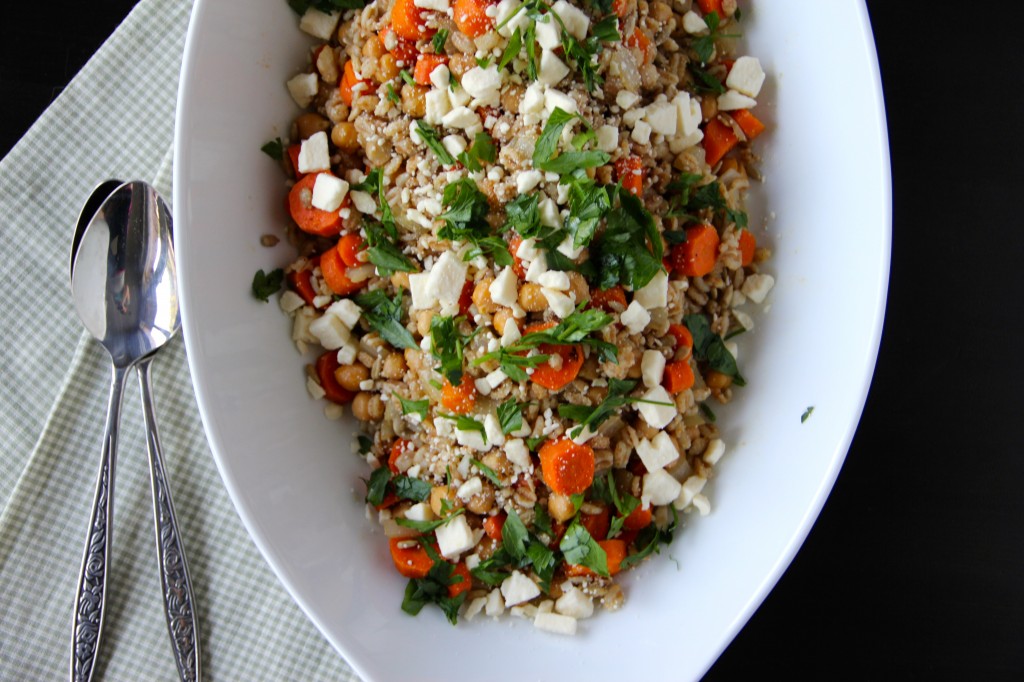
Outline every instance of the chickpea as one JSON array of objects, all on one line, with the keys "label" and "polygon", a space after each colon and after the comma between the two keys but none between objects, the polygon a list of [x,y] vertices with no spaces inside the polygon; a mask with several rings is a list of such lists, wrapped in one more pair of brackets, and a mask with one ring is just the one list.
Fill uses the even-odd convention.
[{"label": "chickpea", "polygon": [[474,54],[457,54],[450,57],[448,65],[451,73],[459,80],[465,73],[473,68],[477,67],[476,59]]},{"label": "chickpea", "polygon": [[548,305],[547,299],[543,295],[541,286],[535,283],[527,282],[520,288],[518,297],[520,306],[527,312],[541,312],[547,309]]},{"label": "chickpea", "polygon": [[575,514],[575,508],[570,497],[568,496],[556,493],[551,493],[548,498],[548,512],[553,519],[560,522],[565,522],[571,519]]},{"label": "chickpea", "polygon": [[627,372],[627,377],[633,379],[637,379],[642,377],[641,357],[637,356],[636,360],[630,367]]},{"label": "chickpea", "polygon": [[407,365],[404,356],[400,353],[396,352],[392,352],[385,357],[381,373],[384,378],[392,380],[398,380],[403,377],[407,369]]},{"label": "chickpea", "polygon": [[428,337],[430,334],[432,320],[435,316],[436,312],[429,310],[422,310],[416,312],[416,323],[417,331],[421,337]]},{"label": "chickpea", "polygon": [[379,59],[387,52],[381,40],[376,35],[372,35],[363,45],[362,50],[362,55],[365,57],[375,59]]},{"label": "chickpea", "polygon": [[497,451],[492,451],[483,456],[482,460],[483,464],[493,470],[500,480],[511,478],[514,472],[513,466],[503,452]]},{"label": "chickpea", "polygon": [[505,326],[510,322],[515,325],[516,323],[511,309],[504,307],[500,307],[493,313],[492,320],[493,326],[500,336],[505,334]]},{"label": "chickpea", "polygon": [[429,88],[422,86],[405,84],[401,89],[402,108],[405,113],[414,118],[422,118],[425,114],[425,95]]},{"label": "chickpea", "polygon": [[457,497],[454,490],[446,486],[434,486],[431,491],[429,502],[431,509],[436,516],[443,516],[445,512],[442,502],[447,501],[446,509],[451,510],[461,506],[461,502]]},{"label": "chickpea", "polygon": [[355,125],[347,121],[336,124],[331,132],[331,139],[335,146],[346,151],[355,151],[359,146]]},{"label": "chickpea", "polygon": [[410,289],[409,273],[400,271],[394,273],[391,277],[392,286],[406,290]]},{"label": "chickpea", "polygon": [[703,122],[707,122],[716,117],[718,113],[717,99],[713,97],[703,97],[700,102]]},{"label": "chickpea", "polygon": [[295,119],[295,123],[298,135],[300,139],[305,140],[318,132],[325,131],[330,127],[330,122],[324,117],[319,114],[310,112],[302,114]]},{"label": "chickpea", "polygon": [[489,287],[494,280],[491,276],[486,276],[477,283],[472,294],[472,299],[479,312],[487,314],[493,313],[497,308],[491,297]]},{"label": "chickpea", "polygon": [[361,364],[355,364],[353,365],[341,365],[335,372],[335,378],[342,387],[349,391],[359,391],[361,382],[370,379],[370,370]]},{"label": "chickpea", "polygon": [[364,391],[360,391],[355,397],[352,404],[352,410],[355,417],[361,421],[379,421],[383,419],[384,413],[384,405],[380,398],[379,394]]},{"label": "chickpea", "polygon": [[704,375],[704,380],[706,384],[710,389],[720,391],[725,389],[731,386],[733,380],[730,376],[715,370],[707,370]]},{"label": "chickpea", "polygon": [[398,76],[400,70],[393,54],[388,53],[379,58],[377,67],[376,76],[379,81],[383,83],[392,80]]},{"label": "chickpea", "polygon": [[589,286],[585,278],[578,272],[573,271],[568,274],[570,287],[569,291],[572,296],[574,296],[574,300],[577,305],[584,301],[590,300],[590,293]]},{"label": "chickpea", "polygon": [[471,497],[466,503],[467,510],[477,514],[486,514],[493,508],[495,501],[495,492],[493,487],[490,483],[485,481],[481,491]]}]

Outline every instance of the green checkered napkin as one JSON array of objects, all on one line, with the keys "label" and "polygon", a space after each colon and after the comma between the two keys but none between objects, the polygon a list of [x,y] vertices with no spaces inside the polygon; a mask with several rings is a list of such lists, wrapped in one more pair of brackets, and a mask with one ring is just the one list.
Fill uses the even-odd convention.
[{"label": "green checkered napkin", "polygon": [[[110,374],[106,352],[87,337],[74,312],[68,289],[69,247],[77,212],[95,184],[110,177],[153,180],[165,198],[170,198],[170,164],[176,89],[191,0],[144,0],[0,165],[0,595],[0,681],[66,680],[69,668],[72,603],[98,467]],[[354,674],[288,596],[248,536],[217,473],[200,422],[180,336],[154,361],[153,379],[165,459],[193,579],[201,628],[206,680],[355,680]],[[97,665],[99,679],[137,681],[178,679],[162,611],[139,391],[133,378],[125,395],[114,497],[115,515],[104,640]]]}]

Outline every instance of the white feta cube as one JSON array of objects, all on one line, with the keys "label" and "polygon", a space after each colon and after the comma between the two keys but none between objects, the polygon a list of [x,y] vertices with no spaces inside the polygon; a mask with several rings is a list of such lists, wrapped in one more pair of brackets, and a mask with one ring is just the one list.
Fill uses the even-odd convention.
[{"label": "white feta cube", "polygon": [[557,291],[567,291],[570,287],[570,282],[568,274],[562,271],[551,270],[541,275],[538,283],[542,286]]},{"label": "white feta cube", "polygon": [[333,303],[325,312],[325,314],[333,315],[341,320],[343,324],[351,330],[357,325],[363,310],[355,302],[348,298],[343,298]]},{"label": "white feta cube", "polygon": [[547,271],[547,263],[545,257],[538,257],[529,264],[526,275],[526,279],[528,282],[539,283],[539,277]]},{"label": "white feta cube", "polygon": [[540,589],[534,581],[518,570],[514,570],[510,576],[503,581],[500,587],[501,593],[504,598],[504,603],[505,607],[509,607],[526,602],[534,598],[540,594]]},{"label": "white feta cube", "polygon": [[699,103],[686,92],[680,92],[673,100],[677,110],[677,131],[684,136],[689,136],[693,134],[697,131],[702,120],[702,114]]},{"label": "white feta cube", "polygon": [[620,316],[620,320],[630,333],[635,334],[639,334],[645,329],[651,318],[650,313],[638,302],[634,299]]},{"label": "white feta cube", "polygon": [[450,10],[449,0],[414,0],[414,6],[425,9],[443,12]]},{"label": "white feta cube", "polygon": [[677,110],[674,104],[667,102],[652,104],[646,107],[646,114],[645,119],[650,126],[653,132],[667,136],[674,136],[677,130],[678,118]]},{"label": "white feta cube", "polygon": [[616,96],[616,104],[624,111],[629,109],[633,106],[640,100],[640,96],[633,92],[626,90],[620,90]]},{"label": "white feta cube", "polygon": [[499,99],[499,92],[501,84],[501,75],[498,71],[496,63],[484,68],[477,66],[464,73],[460,81],[461,85],[466,92],[476,99],[479,106],[497,106]]},{"label": "white feta cube", "polygon": [[553,19],[549,18],[547,21],[538,21],[536,24],[536,35],[537,41],[541,46],[542,50],[552,51],[561,47],[561,42],[560,29],[557,24]]},{"label": "white feta cube", "polygon": [[483,488],[481,478],[478,476],[474,476],[459,486],[456,492],[456,496],[463,501],[467,501],[475,495],[481,492]]},{"label": "white feta cube", "polygon": [[544,287],[540,291],[547,301],[551,309],[558,317],[563,319],[572,314],[575,309],[575,305],[572,298],[564,293]]},{"label": "white feta cube", "polygon": [[442,119],[442,123],[445,127],[460,129],[469,129],[481,125],[480,119],[476,112],[465,106],[457,106],[444,115]]},{"label": "white feta cube", "polygon": [[427,502],[420,502],[409,507],[405,512],[405,518],[410,520],[419,521],[430,521],[436,518],[432,510]]},{"label": "white feta cube", "polygon": [[547,89],[544,94],[544,110],[548,116],[557,108],[571,114],[578,113],[578,107],[575,101],[565,93],[554,89]]},{"label": "white feta cube", "polygon": [[663,469],[653,470],[644,475],[641,502],[645,508],[651,505],[666,505],[676,501],[682,489],[682,485],[670,474]]},{"label": "white feta cube", "polygon": [[309,332],[317,339],[321,346],[327,350],[335,350],[347,345],[351,337],[350,331],[338,317],[324,314],[309,324]]},{"label": "white feta cube", "polygon": [[572,236],[571,235],[564,238],[557,248],[557,250],[568,258],[574,260],[580,256],[584,247],[575,247]]},{"label": "white feta cube", "polygon": [[648,144],[650,141],[650,137],[652,130],[650,124],[643,120],[638,120],[633,124],[633,128],[630,136],[632,140],[640,144]]},{"label": "white feta cube", "polygon": [[339,349],[336,356],[337,360],[340,365],[350,365],[354,363],[358,353],[358,349],[355,344],[350,341],[349,343]]},{"label": "white feta cube", "polygon": [[540,220],[542,225],[548,227],[560,228],[562,224],[560,212],[556,202],[551,197],[545,197],[539,203]]},{"label": "white feta cube", "polygon": [[667,306],[668,275],[664,270],[660,270],[651,280],[649,283],[634,293],[634,300],[640,303],[644,308],[648,310]]},{"label": "white feta cube", "polygon": [[305,305],[305,301],[297,293],[287,288],[281,295],[279,301],[279,306],[284,313],[291,313],[301,308]]},{"label": "white feta cube", "polygon": [[567,635],[571,636],[576,634],[577,626],[577,620],[569,616],[553,613],[544,613],[538,612],[534,619],[534,624],[536,628],[550,633]]},{"label": "white feta cube", "polygon": [[315,401],[325,397],[326,393],[319,383],[311,377],[307,377],[306,387],[309,394]]},{"label": "white feta cube", "polygon": [[660,431],[653,440],[643,439],[637,444],[636,450],[639,457],[649,472],[659,470],[676,461],[680,455],[668,434]]},{"label": "white feta cube", "polygon": [[300,30],[321,40],[327,41],[331,39],[337,26],[341,12],[332,12],[328,13],[322,12],[314,8],[310,8],[303,15],[300,20],[299,25]]},{"label": "white feta cube", "polygon": [[[487,414],[484,419],[484,427],[488,442],[492,446],[502,446],[505,441],[505,437],[496,414],[492,412]],[[499,380],[497,383],[501,383]]]},{"label": "white feta cube", "polygon": [[456,429],[456,440],[460,445],[468,447],[478,452],[485,452],[490,449],[483,434],[478,431],[472,430],[466,430]]},{"label": "white feta cube", "polygon": [[560,614],[574,618],[578,620],[588,618],[592,616],[594,609],[593,602],[591,598],[585,594],[577,587],[574,586],[569,589],[564,591],[562,595],[555,603],[554,609]]},{"label": "white feta cube", "polygon": [[[521,339],[521,333],[517,325],[514,320],[507,320],[503,329],[503,330],[500,342],[502,347],[508,347],[515,343]],[[518,308],[518,303],[514,305]]]},{"label": "white feta cube", "polygon": [[516,183],[517,189],[520,194],[524,194],[534,189],[543,179],[543,172],[532,169],[518,172],[516,176]]},{"label": "white feta cube", "polygon": [[497,32],[505,38],[511,37],[517,27],[520,29],[520,35],[524,35],[528,25],[531,21],[527,12],[522,10],[522,3],[517,0],[503,0],[497,5],[494,20],[494,26],[502,26]]},{"label": "white feta cube", "polygon": [[526,89],[520,102],[519,112],[521,115],[534,114],[538,114],[544,110],[545,98],[545,88],[540,82],[532,82]]},{"label": "white feta cube", "polygon": [[515,255],[524,261],[532,261],[536,260],[543,255],[543,250],[537,248],[535,239],[533,237],[522,240],[517,250]]},{"label": "white feta cube", "polygon": [[713,438],[708,444],[702,457],[705,463],[713,466],[717,464],[725,453],[726,448],[724,442],[718,438]]},{"label": "white feta cube", "polygon": [[425,109],[424,120],[428,123],[435,125],[439,125],[443,122],[444,118],[451,110],[451,105],[447,89],[435,88],[427,92],[424,98],[425,104]]},{"label": "white feta cube", "polygon": [[303,173],[309,173],[330,170],[330,156],[328,148],[328,140],[326,132],[320,131],[302,142],[298,158],[298,172]]},{"label": "white feta cube", "polygon": [[775,282],[774,278],[770,275],[762,273],[756,273],[749,276],[745,279],[741,288],[742,293],[748,298],[758,304],[762,303],[767,295],[773,287]]},{"label": "white feta cube", "polygon": [[709,29],[703,17],[692,10],[688,10],[683,16],[683,30],[692,35],[703,35],[708,33]]},{"label": "white feta cube", "polygon": [[638,404],[638,410],[646,422],[655,429],[661,429],[668,425],[678,413],[674,402],[664,387],[658,385],[648,390],[641,398],[645,401]]},{"label": "white feta cube", "polygon": [[661,352],[649,349],[644,351],[641,362],[642,379],[645,387],[652,388],[661,384],[666,363],[665,357]]},{"label": "white feta cube", "polygon": [[518,279],[513,270],[510,266],[506,266],[488,287],[489,293],[493,302],[503,306],[510,307],[518,301]]},{"label": "white feta cube", "polygon": [[357,190],[351,190],[350,194],[353,204],[357,210],[365,215],[373,216],[378,209],[377,201],[369,194],[363,191]]},{"label": "white feta cube", "polygon": [[492,617],[500,616],[505,610],[504,600],[500,590],[497,587],[488,594],[485,609],[485,614]]},{"label": "white feta cube", "polygon": [[520,438],[516,438],[506,442],[504,452],[506,457],[518,470],[529,472],[533,470],[533,466],[529,451],[524,440]]},{"label": "white feta cube", "polygon": [[464,515],[460,515],[453,518],[443,525],[437,528],[435,532],[441,554],[448,559],[455,559],[462,553],[474,547],[478,543],[478,538],[470,527]]},{"label": "white feta cube", "polygon": [[578,40],[582,41],[586,38],[590,23],[589,16],[577,7],[564,0],[558,0],[551,8],[561,19],[567,32]]},{"label": "white feta cube", "polygon": [[427,285],[428,293],[436,298],[442,305],[451,304],[458,304],[466,279],[469,264],[464,263],[454,252],[446,251],[438,259],[430,270]]},{"label": "white feta cube", "polygon": [[752,108],[757,105],[757,101],[735,90],[731,89],[718,96],[717,103],[718,109],[722,111],[732,111]]},{"label": "white feta cube", "polygon": [[450,70],[446,64],[440,64],[431,71],[429,76],[429,80],[434,87],[440,89],[448,90],[450,86]]},{"label": "white feta cube", "polygon": [[447,151],[454,157],[457,157],[467,149],[467,143],[463,135],[453,134],[445,136],[442,140],[442,144]]},{"label": "white feta cube", "polygon": [[409,282],[410,292],[412,299],[411,304],[411,308],[415,310],[424,310],[432,308],[437,304],[437,298],[429,290],[428,284],[429,278],[429,273],[413,273],[409,275]]},{"label": "white feta cube", "polygon": [[568,75],[570,71],[569,67],[551,50],[544,50],[542,52],[538,74],[538,81],[547,85],[552,86],[556,85]]},{"label": "white feta cube", "polygon": [[690,475],[682,485],[676,498],[673,502],[673,506],[678,510],[682,510],[689,506],[693,501],[694,497],[700,493],[706,485],[707,479],[697,475]]},{"label": "white feta cube", "polygon": [[339,209],[350,187],[347,182],[329,173],[319,173],[316,177],[314,184],[311,203],[313,207],[324,211],[333,212]]},{"label": "white feta cube", "polygon": [[734,63],[726,79],[726,86],[752,98],[757,98],[766,77],[758,58],[749,56],[741,56]]},{"label": "white feta cube", "polygon": [[599,150],[607,153],[611,153],[617,149],[619,140],[619,131],[617,127],[612,125],[604,125],[596,130],[596,145]]}]

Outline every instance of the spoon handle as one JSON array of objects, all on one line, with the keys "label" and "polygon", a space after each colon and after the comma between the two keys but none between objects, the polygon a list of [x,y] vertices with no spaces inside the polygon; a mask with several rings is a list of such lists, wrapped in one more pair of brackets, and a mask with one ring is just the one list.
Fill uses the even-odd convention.
[{"label": "spoon handle", "polygon": [[107,416],[102,444],[101,464],[92,509],[88,533],[76,591],[70,673],[72,682],[89,682],[92,677],[102,634],[107,577],[107,566],[110,555],[113,515],[113,497],[116,450],[121,406],[128,367],[113,366]]},{"label": "spoon handle", "polygon": [[198,622],[195,611],[193,590],[163,462],[162,451],[158,435],[154,401],[150,380],[151,355],[140,361],[137,366],[146,425],[158,555],[165,614],[180,679],[186,682],[195,682],[201,679],[201,663]]}]

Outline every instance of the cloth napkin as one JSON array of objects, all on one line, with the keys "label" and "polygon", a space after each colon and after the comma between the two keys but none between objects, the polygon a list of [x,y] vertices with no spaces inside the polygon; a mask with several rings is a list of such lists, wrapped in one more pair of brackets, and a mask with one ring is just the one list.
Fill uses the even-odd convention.
[{"label": "cloth napkin", "polygon": [[[69,248],[78,212],[93,187],[106,178],[150,180],[169,201],[175,98],[191,0],[143,0],[0,165],[0,681],[66,680],[69,668],[73,600],[99,463],[111,369],[105,351],[84,332],[69,295]],[[196,405],[180,335],[154,360],[153,380],[164,455],[195,590],[205,680],[356,680],[356,676],[290,598],[251,541],[229,499],[212,459]],[[178,679],[162,609],[142,413],[138,385],[132,378],[124,398],[114,493],[114,526],[103,643],[97,662],[97,679],[135,681]]]}]

